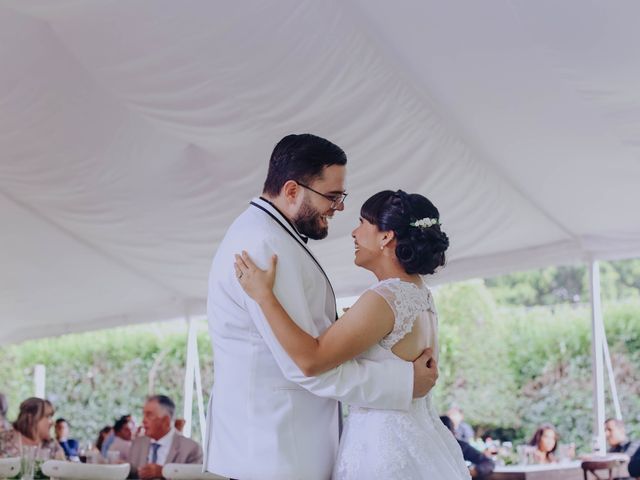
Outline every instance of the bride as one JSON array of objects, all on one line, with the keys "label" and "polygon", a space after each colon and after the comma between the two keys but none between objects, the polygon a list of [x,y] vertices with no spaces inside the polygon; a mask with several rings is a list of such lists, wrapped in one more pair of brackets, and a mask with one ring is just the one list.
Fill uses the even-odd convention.
[{"label": "bride", "polygon": [[[438,209],[423,195],[387,190],[374,195],[362,205],[360,223],[352,233],[355,243],[355,263],[375,274],[379,281],[369,288],[346,313],[318,338],[313,337],[297,326],[278,301],[273,292],[277,260],[274,255],[267,271],[259,269],[245,252],[236,256],[235,268],[243,289],[258,303],[278,340],[305,375],[312,376],[325,372],[350,359],[362,357],[374,360],[395,355],[406,361],[414,361],[426,347],[431,347],[437,360],[437,316],[431,293],[420,276],[432,273],[445,262],[445,253],[449,244],[447,235],[441,230]],[[345,425],[333,474],[333,480],[392,479],[458,480],[470,478],[458,443],[439,419],[429,394],[426,398],[414,400],[409,411],[380,410],[351,406]],[[384,349],[371,349],[377,343]]]}]

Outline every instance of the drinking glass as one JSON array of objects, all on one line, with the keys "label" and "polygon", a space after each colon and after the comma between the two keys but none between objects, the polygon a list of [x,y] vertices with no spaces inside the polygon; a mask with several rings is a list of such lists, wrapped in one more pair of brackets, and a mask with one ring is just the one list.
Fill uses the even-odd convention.
[{"label": "drinking glass", "polygon": [[21,480],[33,480],[34,476],[35,462],[38,449],[38,446],[23,445],[21,453]]},{"label": "drinking glass", "polygon": [[108,451],[107,454],[107,463],[110,464],[116,464],[120,463],[120,452],[118,451]]},{"label": "drinking glass", "polygon": [[51,449],[47,447],[43,447],[45,448],[39,448],[37,451],[36,456],[36,460],[42,461],[43,462],[51,459]]}]

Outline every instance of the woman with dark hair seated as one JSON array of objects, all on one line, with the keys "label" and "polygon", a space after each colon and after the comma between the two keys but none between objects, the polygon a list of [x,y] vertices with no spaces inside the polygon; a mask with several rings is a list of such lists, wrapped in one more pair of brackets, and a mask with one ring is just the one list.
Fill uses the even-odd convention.
[{"label": "woman with dark hair seated", "polygon": [[108,425],[106,426],[105,426],[99,431],[97,439],[96,438],[95,446],[98,452],[101,452],[103,448],[105,440],[109,437],[109,435],[113,433],[113,427],[109,425]]},{"label": "woman with dark hair seated", "polygon": [[6,442],[3,448],[7,450],[20,451],[20,446],[30,445],[35,446],[42,450],[49,449],[49,458],[63,460],[65,459],[65,452],[55,439],[51,439],[51,429],[53,422],[54,409],[52,404],[47,400],[31,397],[21,403],[17,420],[13,424],[13,431],[14,433],[12,442]]},{"label": "woman with dark hair seated", "polygon": [[559,436],[554,426],[550,424],[543,424],[536,430],[528,445],[536,447],[533,454],[535,463],[542,464],[554,463],[557,461],[555,455],[558,443]]},{"label": "woman with dark hair seated", "polygon": [[[437,361],[437,317],[432,295],[421,275],[432,274],[445,263],[445,252],[449,245],[448,237],[441,229],[439,212],[429,200],[422,195],[388,190],[377,193],[367,200],[361,208],[359,225],[352,233],[355,243],[355,264],[376,274],[378,282],[368,289],[348,311],[316,339],[301,329],[282,307],[273,291],[277,259],[273,257],[271,267],[266,271],[258,269],[246,253],[236,257],[236,273],[243,288],[259,305],[281,345],[306,376],[317,376],[355,357],[375,362],[394,356],[410,362],[419,357],[425,348],[432,348]],[[432,404],[430,392],[425,399],[413,400],[409,411],[376,410],[352,405],[345,425],[332,478],[336,480],[390,478],[444,480],[469,479],[469,473],[456,440],[441,422]]]}]

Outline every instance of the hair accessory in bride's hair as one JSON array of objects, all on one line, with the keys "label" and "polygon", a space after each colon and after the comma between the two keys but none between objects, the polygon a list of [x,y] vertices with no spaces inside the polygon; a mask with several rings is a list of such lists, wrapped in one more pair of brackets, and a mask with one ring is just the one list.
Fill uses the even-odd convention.
[{"label": "hair accessory in bride's hair", "polygon": [[410,226],[422,229],[425,229],[433,226],[437,224],[440,224],[439,219],[432,218],[428,217],[426,217],[419,220],[417,220],[409,224]]}]

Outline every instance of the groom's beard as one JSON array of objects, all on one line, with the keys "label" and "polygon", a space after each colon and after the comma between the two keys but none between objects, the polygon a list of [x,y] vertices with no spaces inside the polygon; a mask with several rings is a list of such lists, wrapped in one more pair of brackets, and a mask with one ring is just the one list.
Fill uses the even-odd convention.
[{"label": "groom's beard", "polygon": [[328,234],[328,224],[323,224],[321,219],[322,215],[311,205],[305,200],[293,221],[299,232],[311,239],[318,240],[326,238]]}]

